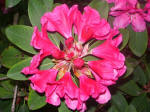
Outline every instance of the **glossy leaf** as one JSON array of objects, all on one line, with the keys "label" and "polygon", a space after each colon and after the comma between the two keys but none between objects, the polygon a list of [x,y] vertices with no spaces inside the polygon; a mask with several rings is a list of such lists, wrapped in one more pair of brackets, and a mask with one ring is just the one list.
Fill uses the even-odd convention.
[{"label": "glossy leaf", "polygon": [[91,50],[92,49],[99,46],[100,45],[105,41],[102,40],[97,40],[92,42],[91,41],[92,45],[90,45],[89,49]]},{"label": "glossy leaf", "polygon": [[147,81],[149,81],[150,79],[150,63],[145,62],[144,64],[146,68]]},{"label": "glossy leaf", "polygon": [[121,91],[122,91],[128,94],[129,95],[134,96],[138,96],[141,92],[141,90],[136,83],[132,80],[129,81],[121,86],[119,87]]},{"label": "glossy leaf", "polygon": [[11,112],[11,110],[12,100],[0,100],[0,112]]},{"label": "glossy leaf", "polygon": [[44,59],[40,66],[40,70],[45,70],[49,69],[54,66],[54,64],[50,58],[45,58],[47,59]]},{"label": "glossy leaf", "polygon": [[30,43],[33,31],[33,28],[28,26],[22,25],[15,25],[11,26],[10,25],[7,29],[6,27],[6,34],[8,39],[14,44],[21,49],[27,52],[34,54],[36,53],[35,49],[30,45]]},{"label": "glossy leaf", "polygon": [[16,80],[27,80],[28,79],[25,75],[21,73],[21,71],[24,67],[29,66],[31,59],[32,58],[29,58],[24,60],[20,62],[19,62],[11,67],[8,72],[7,75],[9,78]]},{"label": "glossy leaf", "polygon": [[29,110],[26,104],[22,104],[24,105],[21,105],[18,111],[19,112],[29,112]]},{"label": "glossy leaf", "polygon": [[128,29],[121,29],[120,31],[121,35],[122,33],[123,41],[121,45],[120,50],[121,50],[126,47],[127,43],[128,45],[129,37],[129,33]]},{"label": "glossy leaf", "polygon": [[137,112],[135,107],[131,104],[132,105],[130,105],[126,108],[125,112]]},{"label": "glossy leaf", "polygon": [[108,111],[109,112],[119,112],[115,106],[111,106]]},{"label": "glossy leaf", "polygon": [[46,98],[45,96],[42,96],[34,91],[35,90],[31,90],[29,93],[28,101],[28,105],[31,110],[36,110],[44,106],[45,104],[46,106],[46,100],[45,102]]},{"label": "glossy leaf", "polygon": [[13,7],[18,4],[21,0],[6,0],[5,3],[6,3],[6,7],[9,8]]},{"label": "glossy leaf", "polygon": [[7,90],[8,91],[13,91],[14,89],[14,82],[13,84],[12,80],[11,80],[7,79],[9,80],[4,80],[0,82],[0,86]]},{"label": "glossy leaf", "polygon": [[129,76],[133,73],[134,69],[137,65],[139,63],[138,60],[137,60],[134,58],[126,58],[125,64],[127,67],[127,68],[126,72],[124,76],[125,78]]},{"label": "glossy leaf", "polygon": [[29,18],[27,15],[22,15],[19,20],[19,24],[22,25],[29,25],[27,26],[31,25]]},{"label": "glossy leaf", "polygon": [[143,69],[139,66],[137,66],[134,71],[133,73],[134,77],[133,75],[135,81],[143,86],[147,83],[146,76]]},{"label": "glossy leaf", "polygon": [[145,52],[147,48],[148,40],[147,32],[146,31],[144,32],[135,32],[132,30],[130,30],[130,36],[129,43],[129,47],[134,54],[139,57],[141,57]]},{"label": "glossy leaf", "polygon": [[58,108],[58,112],[72,112],[70,109],[69,110],[65,103],[66,102],[62,101],[60,106]]},{"label": "glossy leaf", "polygon": [[101,18],[103,18],[107,19],[108,17],[109,8],[108,3],[104,0],[94,0],[88,5],[95,9],[100,13]]},{"label": "glossy leaf", "polygon": [[43,14],[49,11],[51,11],[51,10],[53,6],[53,0],[29,0],[28,8],[28,12],[30,20],[33,26],[38,26],[39,29],[41,26],[40,21],[42,15],[43,17]]},{"label": "glossy leaf", "polygon": [[131,102],[132,105],[134,105],[137,111],[138,112],[150,112],[150,107],[149,109],[150,105],[149,99],[145,93],[144,93],[140,95],[139,96],[134,98]]},{"label": "glossy leaf", "polygon": [[12,98],[13,96],[13,91],[9,91],[4,88],[0,87],[0,97],[1,99]]},{"label": "glossy leaf", "polygon": [[112,96],[112,104],[115,105],[118,110],[118,112],[125,112],[123,111],[127,108],[128,104],[126,100],[122,94],[120,93],[118,93]]},{"label": "glossy leaf", "polygon": [[65,39],[64,39],[63,35],[62,37],[59,33],[50,33],[49,36],[50,40],[59,48],[60,48],[60,43],[64,44]]},{"label": "glossy leaf", "polygon": [[8,68],[12,67],[13,65],[22,60],[28,57],[26,56],[28,55],[25,55],[20,51],[12,46],[8,47],[10,48],[4,50],[1,56],[1,59],[2,65]]},{"label": "glossy leaf", "polygon": [[100,59],[94,56],[87,56],[83,58],[85,62],[86,61],[95,61]]}]

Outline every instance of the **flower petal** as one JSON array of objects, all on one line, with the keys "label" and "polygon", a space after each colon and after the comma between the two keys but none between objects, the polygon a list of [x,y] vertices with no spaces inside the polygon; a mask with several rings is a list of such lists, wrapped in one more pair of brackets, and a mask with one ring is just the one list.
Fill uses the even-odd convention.
[{"label": "flower petal", "polygon": [[121,14],[120,16],[115,17],[115,19],[113,23],[114,26],[118,28],[125,28],[126,27],[131,23],[130,16],[128,13],[123,13],[125,14]]},{"label": "flower petal", "polygon": [[32,59],[30,63],[30,66],[23,68],[21,72],[27,75],[28,74],[33,74],[37,72],[38,72],[38,68],[37,68],[40,64],[40,63],[45,56],[41,56],[43,55],[43,51],[41,50],[39,54],[35,55]]},{"label": "flower petal", "polygon": [[111,98],[111,95],[107,87],[106,90],[104,94],[99,95],[99,96],[96,100],[98,103],[103,104],[107,103]]},{"label": "flower petal", "polygon": [[48,12],[43,15],[45,16],[42,16],[41,21],[42,26],[43,24],[47,23],[47,28],[48,30],[53,32],[56,31],[63,35],[66,38],[72,37],[72,26],[74,17],[76,13],[77,7],[77,5],[75,5],[69,10],[68,6],[65,4],[62,5],[54,7],[56,8],[51,12]]},{"label": "flower petal", "polygon": [[[78,35],[78,40],[83,43],[84,43],[89,40],[93,38],[93,37],[97,37],[97,38],[102,40],[104,37],[103,38],[100,36],[103,36],[107,34],[109,32],[110,28],[110,27],[106,20],[102,19],[103,20],[100,20],[100,16],[98,12],[97,11],[93,9],[88,6],[84,8],[84,11],[83,16],[79,11],[77,14],[77,18],[75,20],[75,31]],[[95,30],[96,29],[98,30]]]},{"label": "flower petal", "polygon": [[132,28],[135,30],[133,31],[140,32],[141,32],[145,30],[146,28],[146,24],[143,17],[140,15],[136,13],[137,14],[132,15],[132,20],[131,24],[132,22]]},{"label": "flower petal", "polygon": [[47,83],[52,81],[56,80],[57,70],[53,69],[48,69],[50,70],[43,70],[39,71],[28,79],[31,80],[32,84],[31,85],[32,89],[36,90],[41,93],[44,92],[46,87],[47,87]]},{"label": "flower petal", "polygon": [[76,99],[72,99],[66,95],[65,98],[65,102],[68,107],[73,110],[75,110],[77,108],[78,104],[78,100]]},{"label": "flower petal", "polygon": [[103,59],[109,60],[115,67],[119,68],[123,66],[124,64],[125,59],[124,55],[120,53],[118,48],[115,46],[118,46],[119,45],[121,41],[120,41],[122,37],[119,35],[119,36],[112,40],[111,38],[107,40],[103,43],[97,47],[93,49],[92,50],[92,55],[96,56]]},{"label": "flower petal", "polygon": [[46,102],[48,102],[48,103],[56,106],[60,105],[60,97],[56,94],[55,90],[52,94],[46,97]]},{"label": "flower petal", "polygon": [[37,28],[38,27],[34,27],[34,31],[32,37],[31,45],[37,49],[43,50],[43,55],[44,53],[47,57],[47,55],[51,55],[56,58],[58,59],[63,58],[63,52],[58,49],[49,39],[47,34],[46,25],[45,23],[42,28],[42,32],[39,32]]},{"label": "flower petal", "polygon": [[91,95],[93,98],[96,98],[99,94],[104,92],[103,86],[99,83],[94,80],[93,80],[89,78],[85,75],[81,75],[79,78],[80,82],[80,91],[79,89],[80,93],[80,98],[82,101],[86,101]]},{"label": "flower petal", "polygon": [[78,96],[78,88],[72,80],[70,72],[66,72],[65,74],[59,81],[61,84],[59,88],[58,86],[57,93],[58,94],[61,96],[62,93],[63,95],[63,93],[67,95],[71,98],[74,99],[72,98],[77,98]]},{"label": "flower petal", "polygon": [[118,78],[118,73],[116,69],[114,69],[111,63],[111,62],[104,60],[99,60],[97,61],[89,61],[88,64],[93,71],[97,74],[103,79],[113,80],[117,80]]}]

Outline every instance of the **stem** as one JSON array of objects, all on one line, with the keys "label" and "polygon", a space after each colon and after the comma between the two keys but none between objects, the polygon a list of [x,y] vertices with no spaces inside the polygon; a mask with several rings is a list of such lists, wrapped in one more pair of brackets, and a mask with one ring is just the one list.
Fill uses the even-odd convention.
[{"label": "stem", "polygon": [[1,79],[0,77],[0,81],[5,80],[9,79],[7,78],[9,77],[2,77]]},{"label": "stem", "polygon": [[19,13],[16,13],[13,18],[13,25],[16,25],[18,23]]},{"label": "stem", "polygon": [[18,85],[16,85],[14,89],[14,93],[12,105],[11,110],[11,112],[15,112],[15,107],[17,94],[18,89]]}]

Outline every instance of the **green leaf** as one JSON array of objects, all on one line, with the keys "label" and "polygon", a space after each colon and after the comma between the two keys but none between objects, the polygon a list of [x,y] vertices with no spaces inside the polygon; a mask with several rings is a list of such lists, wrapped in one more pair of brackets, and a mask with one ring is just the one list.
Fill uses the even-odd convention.
[{"label": "green leaf", "polygon": [[22,60],[26,58],[28,56],[26,55],[25,55],[17,49],[12,46],[9,46],[9,48],[4,50],[1,56],[1,59],[2,65],[8,68],[12,67],[13,65]]},{"label": "green leaf", "polygon": [[100,13],[101,18],[103,18],[107,19],[108,17],[109,7],[107,2],[103,0],[94,0],[88,5],[95,9]]},{"label": "green leaf", "polygon": [[131,104],[126,108],[125,112],[137,112],[135,107]]},{"label": "green leaf", "polygon": [[134,98],[131,102],[132,105],[134,105],[137,111],[138,112],[150,112],[150,107],[149,109],[150,105],[149,98],[147,97],[145,93],[144,93],[140,95],[139,96]]},{"label": "green leaf", "polygon": [[0,78],[5,77],[7,76],[5,74],[1,74],[0,72]]},{"label": "green leaf", "polygon": [[24,105],[21,105],[18,111],[19,112],[29,112],[29,110],[26,104],[22,104]]},{"label": "green leaf", "polygon": [[117,94],[112,96],[112,105],[113,103],[114,107],[115,105],[118,110],[118,112],[125,112],[123,111],[127,108],[128,104],[126,100],[122,94],[118,93]]},{"label": "green leaf", "polygon": [[30,64],[31,58],[29,58],[24,60],[20,62],[19,62],[11,67],[8,72],[7,75],[9,78],[16,80],[28,80],[28,79],[25,75],[21,73],[21,70],[25,67],[29,66]]},{"label": "green leaf", "polygon": [[130,36],[129,43],[129,47],[134,54],[139,57],[141,57],[145,52],[147,48],[148,40],[147,32],[146,31],[144,32],[135,32],[132,30],[130,30]]},{"label": "green leaf", "polygon": [[11,112],[11,110],[12,100],[0,100],[0,112]]},{"label": "green leaf", "polygon": [[4,80],[0,82],[1,87],[2,87],[7,90],[9,91],[13,91],[14,89],[14,82],[13,84],[12,80]]},{"label": "green leaf", "polygon": [[138,96],[141,92],[141,90],[136,83],[132,80],[129,81],[121,86],[119,87],[121,91],[122,91],[128,94],[129,95],[134,96]]},{"label": "green leaf", "polygon": [[100,45],[105,41],[102,40],[95,40],[97,41],[93,41],[91,46],[89,48],[90,50],[94,48],[99,46]]},{"label": "green leaf", "polygon": [[127,68],[126,72],[124,76],[125,78],[129,76],[133,73],[134,69],[137,65],[139,63],[136,59],[132,58],[126,58],[125,64],[127,67]]},{"label": "green leaf", "polygon": [[10,8],[13,7],[18,4],[21,0],[7,0],[5,1],[6,5],[6,8]]},{"label": "green leaf", "polygon": [[146,76],[143,69],[139,66],[137,66],[133,73],[133,80],[135,80],[135,81],[143,86],[147,83]]},{"label": "green leaf", "polygon": [[13,91],[9,91],[4,88],[0,87],[0,97],[1,99],[12,98],[13,96]]},{"label": "green leaf", "polygon": [[45,70],[49,69],[54,66],[54,64],[50,58],[45,58],[47,59],[44,59],[40,66],[40,70]]},{"label": "green leaf", "polygon": [[22,25],[14,25],[12,26],[8,26],[10,27],[6,28],[6,34],[8,39],[14,44],[21,49],[27,52],[34,54],[36,54],[36,51],[35,50],[30,44],[31,39],[33,31],[33,28],[28,26]]},{"label": "green leaf", "polygon": [[40,20],[44,13],[48,12],[49,10],[50,12],[53,6],[53,0],[29,0],[28,8],[28,12],[30,20],[33,26],[38,26],[39,29],[41,27]]},{"label": "green leaf", "polygon": [[129,33],[128,29],[120,29],[120,33],[121,33],[123,37],[123,41],[121,45],[120,50],[124,49],[126,46],[129,40]]},{"label": "green leaf", "polygon": [[27,26],[31,25],[29,18],[27,15],[22,15],[19,20],[19,24],[22,25],[27,25]]},{"label": "green leaf", "polygon": [[147,81],[149,81],[150,79],[150,63],[147,63],[147,60],[144,64],[146,68]]},{"label": "green leaf", "polygon": [[62,101],[60,107],[58,107],[58,112],[72,112],[70,109],[69,110],[65,103],[66,102]]},{"label": "green leaf", "polygon": [[83,58],[85,62],[86,61],[95,61],[100,59],[94,56],[87,56]]},{"label": "green leaf", "polygon": [[63,38],[59,33],[50,33],[49,36],[50,40],[59,48],[60,48],[60,43],[64,44],[65,38],[64,40],[64,36]]},{"label": "green leaf", "polygon": [[28,101],[28,105],[31,110],[36,110],[46,105],[46,100],[45,102],[46,98],[45,96],[41,96],[33,90],[32,89],[29,93]]},{"label": "green leaf", "polygon": [[108,111],[109,112],[118,112],[117,108],[115,106],[111,106]]},{"label": "green leaf", "polygon": [[5,48],[7,48],[9,43],[7,42],[9,41],[0,40],[0,55],[2,53]]}]

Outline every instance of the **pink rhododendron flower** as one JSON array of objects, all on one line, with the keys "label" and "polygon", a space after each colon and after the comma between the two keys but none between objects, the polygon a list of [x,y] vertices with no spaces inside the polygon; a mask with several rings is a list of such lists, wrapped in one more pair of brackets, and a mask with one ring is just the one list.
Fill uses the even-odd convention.
[{"label": "pink rhododendron flower", "polygon": [[[40,52],[32,58],[30,66],[26,67],[22,70],[22,73],[32,75],[29,79],[31,82],[31,87],[35,90],[41,93],[45,92],[46,98],[46,102],[53,105],[58,106],[61,102],[61,98],[64,98],[66,104],[70,109],[74,110],[76,109],[82,112],[86,111],[86,101],[91,97],[95,99],[98,103],[103,104],[109,101],[111,97],[111,95],[107,86],[114,84],[119,77],[123,75],[126,70],[124,63],[125,59],[124,55],[119,51],[118,47],[122,41],[122,36],[117,29],[112,29],[105,19],[102,19],[97,11],[88,6],[84,8],[83,14],[79,11],[77,5],[72,6],[70,9],[65,4],[58,6],[51,12],[48,12],[43,15],[41,19],[42,28],[41,33],[35,25],[34,30],[32,37],[31,45]],[[62,49],[59,49],[56,45],[52,43],[48,36],[48,32],[53,33],[58,32],[64,37],[65,41]],[[40,64],[44,58],[49,56],[53,59],[54,66],[46,70],[39,70]],[[91,45],[93,40],[103,40],[104,42],[100,45],[90,50]],[[86,57],[90,55],[99,58],[95,61],[85,61],[83,57]],[[75,36],[78,36],[78,39],[75,39]],[[78,84],[75,80],[78,80]]]},{"label": "pink rhododendron flower", "polygon": [[110,15],[115,16],[115,19],[113,23],[115,27],[120,28],[124,28],[128,26],[130,23],[134,31],[139,32],[141,32],[145,30],[146,28],[146,21],[150,22],[150,14],[148,10],[149,10],[148,7],[148,3],[143,10],[142,8],[141,10],[140,5],[137,0],[115,0],[111,2],[114,2],[115,6],[111,8],[111,10]]}]

